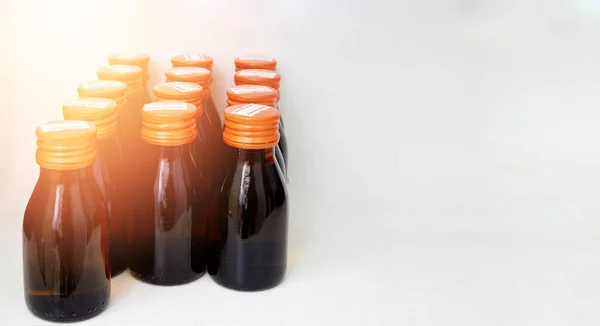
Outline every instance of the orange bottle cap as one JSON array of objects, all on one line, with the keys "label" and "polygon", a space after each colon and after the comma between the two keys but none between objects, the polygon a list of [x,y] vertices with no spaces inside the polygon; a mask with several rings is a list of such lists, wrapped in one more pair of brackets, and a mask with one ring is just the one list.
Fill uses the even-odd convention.
[{"label": "orange bottle cap", "polygon": [[255,85],[261,85],[271,87],[277,90],[279,89],[279,87],[281,76],[276,72],[268,70],[256,69],[244,69],[236,72],[234,76],[234,81],[236,85],[250,84]]},{"label": "orange bottle cap", "polygon": [[277,90],[273,88],[267,86],[259,85],[240,85],[227,89],[227,95],[230,100],[243,103],[272,103],[276,102],[278,94]]},{"label": "orange bottle cap", "polygon": [[66,120],[80,120],[94,123],[97,129],[97,139],[103,139],[114,134],[116,130],[116,113],[117,103],[113,100],[101,98],[84,98],[66,102],[63,106],[63,115]]},{"label": "orange bottle cap", "polygon": [[211,71],[207,69],[198,67],[175,67],[169,69],[165,74],[168,82],[177,82],[175,81],[184,82],[188,82],[197,83],[203,85],[209,84],[211,80]]},{"label": "orange bottle cap", "polygon": [[232,147],[250,149],[264,149],[272,147],[278,143],[280,136],[278,129],[280,114],[276,108],[257,104],[246,104],[228,107],[224,114],[225,118],[223,136],[224,142]]},{"label": "orange bottle cap", "polygon": [[164,101],[160,102],[156,102],[145,105],[142,112],[142,137],[147,143],[164,146],[178,146],[192,142],[197,137],[196,122],[196,107],[188,103],[176,101]]},{"label": "orange bottle cap", "polygon": [[214,61],[212,57],[206,55],[190,54],[181,54],[175,56],[171,58],[171,62],[174,67],[198,67],[207,69],[212,70],[213,63]]},{"label": "orange bottle cap", "polygon": [[122,52],[120,53],[114,53],[109,56],[109,65],[129,65],[136,66],[144,70],[146,70],[149,64],[150,58],[147,54],[143,54],[129,53]]},{"label": "orange bottle cap", "polygon": [[251,103],[256,104],[275,107],[277,104],[277,102],[275,101],[263,102],[256,101],[250,102],[245,101],[245,102],[228,99],[227,102],[227,106],[232,106],[236,105],[249,104]]},{"label": "orange bottle cap", "polygon": [[104,80],[113,80],[122,81],[128,84],[132,82],[139,82],[143,74],[143,70],[137,66],[129,65],[111,65],[102,67],[97,70],[97,75],[99,79]]},{"label": "orange bottle cap", "polygon": [[78,91],[79,97],[84,98],[92,97],[99,98],[107,98],[112,99],[118,102],[126,97],[127,91],[127,86],[124,82],[109,80],[97,80],[81,83],[78,87]]},{"label": "orange bottle cap", "polygon": [[97,156],[96,139],[96,128],[94,124],[83,121],[71,120],[58,121],[46,123],[40,126],[36,130],[37,141],[36,162],[43,168],[55,170],[72,170],[84,168],[93,164]]},{"label": "orange bottle cap", "polygon": [[256,69],[275,70],[277,65],[277,61],[273,58],[268,57],[264,56],[241,56],[237,58],[236,57],[235,62],[236,70],[249,69]]},{"label": "orange bottle cap", "polygon": [[239,124],[255,126],[262,125],[270,125],[279,123],[280,115],[279,111],[274,107],[255,104],[244,104],[228,107],[224,112],[224,117],[228,120]]},{"label": "orange bottle cap", "polygon": [[194,100],[199,98],[202,96],[203,88],[199,85],[194,83],[184,82],[168,82],[164,83],[155,85],[153,89],[155,97],[160,98],[166,100],[185,100],[192,99]]}]

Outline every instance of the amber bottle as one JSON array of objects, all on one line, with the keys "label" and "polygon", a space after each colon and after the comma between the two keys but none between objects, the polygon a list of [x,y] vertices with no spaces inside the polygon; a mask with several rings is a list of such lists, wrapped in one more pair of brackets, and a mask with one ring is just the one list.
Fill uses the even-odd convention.
[{"label": "amber bottle", "polygon": [[66,102],[63,106],[63,116],[68,120],[81,120],[93,123],[97,129],[97,142],[98,156],[92,167],[93,175],[101,190],[107,209],[107,218],[109,229],[109,250],[111,265],[111,277],[115,276],[127,269],[128,223],[133,213],[133,207],[127,200],[123,182],[125,178],[123,166],[124,162],[122,149],[116,135],[116,110],[117,104],[114,100],[99,98],[86,98]]},{"label": "amber bottle", "polygon": [[130,270],[134,276],[148,283],[159,285],[176,285],[191,282],[202,276],[205,271],[207,249],[206,236],[207,220],[204,212],[208,196],[204,187],[203,176],[194,163],[192,144],[197,139],[196,130],[196,106],[187,103],[172,101],[165,101],[145,105],[142,114],[143,119],[142,138],[145,144],[140,150],[141,154],[145,158],[138,167],[137,203],[136,208],[131,251]]},{"label": "amber bottle", "polygon": [[207,184],[211,196],[216,196],[220,187],[220,182],[222,178],[222,167],[221,156],[224,146],[219,133],[219,138],[215,133],[215,127],[207,117],[203,103],[205,97],[205,93],[203,87],[197,84],[185,82],[169,82],[155,85],[153,89],[155,102],[173,100],[186,102],[192,104],[197,107],[197,135],[198,140],[194,144],[193,148],[195,155],[197,165],[201,165],[206,172],[204,176],[204,180]]},{"label": "amber bottle", "polygon": [[125,65],[111,65],[102,67],[97,70],[97,75],[100,80],[113,80],[122,82],[127,85],[127,104],[117,113],[118,125],[121,135],[122,133],[121,141],[125,149],[126,155],[131,156],[126,159],[129,161],[135,157],[135,150],[141,141],[139,134],[141,127],[141,112],[144,100],[143,77],[143,70],[137,66]]},{"label": "amber bottle", "polygon": [[217,216],[209,222],[209,235],[211,247],[208,269],[211,276],[215,281],[225,287],[243,291],[253,291],[271,288],[281,283],[286,272],[288,215],[287,194],[281,171],[273,159],[272,152],[279,139],[278,125],[279,113],[275,108],[256,104],[230,106],[225,111],[225,123],[223,138],[228,147],[232,149],[227,165],[228,169],[223,184],[223,194],[217,208]]},{"label": "amber bottle", "polygon": [[200,85],[203,89],[202,99],[203,113],[202,118],[206,120],[210,127],[210,131],[209,134],[216,139],[220,139],[221,127],[221,120],[213,101],[210,88],[212,81],[212,72],[208,69],[196,67],[175,67],[170,69],[165,73],[167,82],[190,82]]},{"label": "amber bottle", "polygon": [[93,177],[91,168],[96,159],[96,129],[94,125],[81,121],[66,120],[42,125],[36,130],[38,140],[37,145],[36,160],[40,168],[40,175],[26,208],[23,223],[23,264],[25,299],[29,310],[35,315],[43,319],[62,322],[87,319],[100,313],[108,305],[110,297],[110,269],[108,229],[105,213],[106,209],[100,190]]},{"label": "amber bottle", "polygon": [[[234,78],[235,85],[258,85],[270,87],[277,91],[277,103],[280,98],[280,94],[279,90],[281,76],[276,72],[271,70],[261,69],[245,69],[236,71]],[[285,135],[283,119],[281,117],[280,122],[280,131],[281,137],[279,145],[287,166],[288,160],[288,154],[287,139]],[[238,62],[236,59],[236,67],[238,67]],[[277,104],[277,109],[280,109]]]},{"label": "amber bottle", "polygon": [[172,57],[171,62],[173,67],[197,67],[206,69],[212,72],[212,67],[214,61],[212,57],[206,55],[190,54],[181,54]]},{"label": "amber bottle", "polygon": [[[127,112],[130,111],[127,94],[128,90],[128,86],[123,82],[111,80],[97,80],[81,83],[78,87],[78,93],[80,98],[104,98],[114,100],[117,104],[116,112],[117,116],[117,137],[120,144],[124,147],[129,138],[130,133],[127,129],[128,124],[127,120],[129,115]],[[126,155],[124,158],[127,164],[128,157]]]},{"label": "amber bottle", "polygon": [[[273,88],[260,85],[239,85],[231,88],[227,89],[227,96],[228,98],[227,102],[228,106],[243,104],[258,104],[275,107],[277,102],[278,92]],[[280,145],[282,141],[280,137],[280,143],[274,147],[274,153],[276,157],[276,161],[279,165],[287,179],[286,163],[281,150]]]},{"label": "amber bottle", "polygon": [[143,99],[142,104],[150,103],[150,97],[147,86],[149,79],[149,66],[150,58],[147,54],[135,53],[116,53],[109,56],[109,65],[127,65],[136,66],[143,70],[142,82],[143,94]]}]

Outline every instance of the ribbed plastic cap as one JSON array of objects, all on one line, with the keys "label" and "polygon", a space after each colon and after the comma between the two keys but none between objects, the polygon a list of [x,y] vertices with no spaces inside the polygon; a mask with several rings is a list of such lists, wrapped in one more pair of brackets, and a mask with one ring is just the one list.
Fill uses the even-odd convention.
[{"label": "ribbed plastic cap", "polygon": [[236,70],[249,69],[259,69],[272,70],[276,70],[277,62],[274,58],[272,58],[265,56],[252,55],[248,56],[241,56],[235,59]]},{"label": "ribbed plastic cap", "polygon": [[163,146],[178,146],[192,142],[197,138],[196,121],[196,107],[188,103],[176,101],[165,101],[161,102],[156,102],[145,105],[142,112],[142,138],[148,143]]},{"label": "ribbed plastic cap", "polygon": [[175,56],[171,58],[171,62],[174,67],[198,67],[207,69],[212,70],[213,63],[214,61],[212,57],[206,55],[192,54],[181,54]]},{"label": "ribbed plastic cap", "polygon": [[80,120],[90,122],[96,126],[98,139],[102,139],[115,133],[117,127],[116,120],[116,113],[117,103],[113,100],[102,98],[82,98],[66,102],[63,106],[63,115],[66,120]]},{"label": "ribbed plastic cap", "polygon": [[149,64],[150,58],[147,54],[135,53],[127,53],[124,52],[120,53],[114,53],[109,56],[109,65],[129,65],[136,66],[142,69],[142,70],[146,70]]},{"label": "ribbed plastic cap", "polygon": [[63,120],[42,124],[36,130],[37,142],[36,161],[43,168],[55,170],[72,170],[84,168],[93,164],[97,156],[96,141],[96,128],[94,124],[83,121],[71,120]]},{"label": "ribbed plastic cap", "polygon": [[234,105],[227,108],[224,113],[225,121],[225,127],[223,133],[223,138],[224,142],[232,147],[250,149],[265,149],[273,147],[278,143],[280,136],[278,129],[280,114],[276,108],[257,104]]}]

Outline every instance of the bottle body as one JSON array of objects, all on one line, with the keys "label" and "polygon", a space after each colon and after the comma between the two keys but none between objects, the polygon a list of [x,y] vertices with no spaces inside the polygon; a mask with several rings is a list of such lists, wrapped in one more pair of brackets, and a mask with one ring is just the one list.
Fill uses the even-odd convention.
[{"label": "bottle body", "polygon": [[122,149],[115,135],[110,135],[97,141],[98,154],[97,158],[92,167],[94,177],[98,184],[107,208],[107,218],[109,233],[109,252],[111,264],[111,276],[113,277],[121,273],[127,269],[128,265],[128,231],[129,221],[133,214],[133,208],[127,190],[127,185],[125,172],[123,168],[124,164],[123,153]]},{"label": "bottle body", "polygon": [[148,283],[160,285],[174,285],[183,284],[196,280],[204,274],[206,262],[206,216],[205,212],[207,198],[206,191],[202,186],[202,177],[195,166],[190,144],[178,146],[161,146],[144,144],[142,152],[147,162],[138,166],[139,173],[134,227],[132,231],[132,242],[130,260],[130,269],[134,276]]},{"label": "bottle body", "polygon": [[99,188],[93,178],[91,168],[66,171],[58,171],[41,168],[39,178],[26,209],[23,224],[23,264],[25,297],[28,308],[35,315],[43,319],[55,321],[73,321],[87,319],[100,313],[108,305],[110,297],[110,268],[108,227],[106,219],[106,208]]},{"label": "bottle body", "polygon": [[271,150],[251,150],[239,149],[235,155],[229,150],[227,156],[230,161],[223,182],[223,193],[220,197],[215,216],[211,221],[209,228],[211,247],[208,269],[211,276],[218,283],[228,288],[244,291],[254,291],[267,289],[276,286],[284,279],[287,263],[287,239],[288,217],[287,194],[281,171],[275,161],[271,157]]}]

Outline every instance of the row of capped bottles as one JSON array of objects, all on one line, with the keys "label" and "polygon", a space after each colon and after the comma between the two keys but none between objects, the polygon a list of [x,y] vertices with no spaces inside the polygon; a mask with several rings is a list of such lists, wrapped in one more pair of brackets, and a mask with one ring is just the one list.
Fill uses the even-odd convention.
[{"label": "row of capped bottles", "polygon": [[226,90],[228,99],[222,122],[211,96],[212,69],[213,59],[207,56],[181,55],[172,58],[172,67],[165,73],[166,81],[153,86],[152,96],[147,90],[149,59],[147,55],[116,54],[109,57],[109,66],[97,69],[98,80],[81,83],[78,87],[79,98],[65,103],[62,109],[64,120],[46,123],[37,128],[36,160],[40,168],[40,175],[25,211],[23,223],[23,263],[26,304],[31,312],[42,319],[57,321],[75,321],[90,318],[104,310],[110,301],[111,278],[129,269],[134,278],[156,285],[176,285],[188,283],[201,277],[207,269],[212,278],[223,287],[244,291],[264,290],[279,285],[286,272],[288,211],[287,200],[287,150],[278,104],[280,79],[274,59],[258,57],[241,57],[236,60],[235,86]]}]

